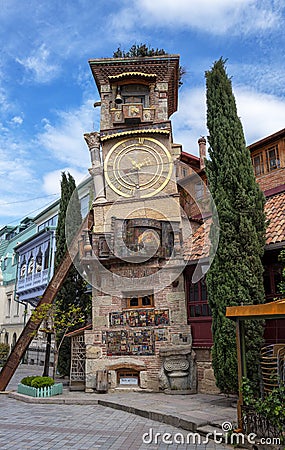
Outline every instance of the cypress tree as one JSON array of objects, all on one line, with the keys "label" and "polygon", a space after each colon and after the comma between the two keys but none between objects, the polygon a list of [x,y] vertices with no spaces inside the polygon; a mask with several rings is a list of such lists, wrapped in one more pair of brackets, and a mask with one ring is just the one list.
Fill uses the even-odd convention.
[{"label": "cypress tree", "polygon": [[[58,222],[56,232],[56,243],[55,268],[57,268],[66,252],[68,246],[67,237],[69,242],[76,234],[82,222],[80,203],[74,178],[69,174],[62,173],[61,188],[61,196],[59,209]],[[56,297],[57,308],[64,314],[71,306],[80,307],[85,313],[85,319],[88,320],[91,308],[91,301],[90,296],[86,292],[86,283],[73,265],[72,265],[65,280]],[[70,365],[71,344],[70,339],[65,339],[60,349],[58,363],[58,370],[61,375],[69,375]],[[56,338],[59,342],[62,336],[57,336]]]},{"label": "cypress tree", "polygon": [[[209,159],[206,164],[206,171],[209,183],[209,188],[216,206],[219,220],[219,244],[212,264],[206,278],[209,302],[213,317],[212,328],[214,344],[212,350],[213,366],[218,388],[223,392],[237,392],[237,364],[235,330],[234,323],[225,317],[226,307],[245,304],[258,304],[264,302],[263,269],[261,258],[264,251],[266,227],[264,209],[265,199],[255,179],[249,151],[246,147],[242,125],[238,116],[231,82],[226,73],[225,62],[222,58],[215,62],[211,70],[206,72],[207,108],[207,124],[209,132]],[[263,324],[259,321],[247,320],[245,324],[246,358],[248,371],[247,376],[258,386],[259,351],[263,340]],[[212,224],[211,235],[214,239],[216,225]]]}]

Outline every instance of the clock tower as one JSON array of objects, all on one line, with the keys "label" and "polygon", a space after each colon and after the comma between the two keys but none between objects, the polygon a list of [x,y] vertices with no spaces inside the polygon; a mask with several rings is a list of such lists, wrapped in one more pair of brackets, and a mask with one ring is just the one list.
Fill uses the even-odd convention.
[{"label": "clock tower", "polygon": [[93,179],[95,195],[92,205],[92,223],[83,235],[79,244],[81,265],[92,288],[92,329],[85,332],[86,354],[86,376],[85,385],[87,391],[101,390],[104,378],[103,390],[130,389],[184,393],[195,393],[196,385],[190,327],[187,323],[187,316],[183,277],[184,262],[181,249],[183,239],[187,233],[187,221],[181,209],[176,180],[176,165],[180,158],[181,146],[173,142],[170,117],[177,109],[179,74],[179,55],[165,55],[149,57],[97,59],[88,61],[102,101],[95,104],[101,107],[100,131],[84,134],[90,153],[92,166],[89,171]]}]

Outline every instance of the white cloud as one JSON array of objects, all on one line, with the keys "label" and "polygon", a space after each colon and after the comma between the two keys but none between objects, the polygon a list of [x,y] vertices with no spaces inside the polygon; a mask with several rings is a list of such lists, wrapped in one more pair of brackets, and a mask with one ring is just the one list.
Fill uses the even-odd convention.
[{"label": "white cloud", "polygon": [[61,176],[62,172],[69,172],[73,177],[77,186],[78,186],[79,183],[83,181],[83,179],[89,176],[88,172],[81,171],[81,172],[77,170],[72,167],[65,167],[59,170],[55,170],[44,175],[43,180],[43,189],[46,194],[56,194],[60,195],[61,189]]},{"label": "white cloud", "polygon": [[196,88],[187,90],[183,88],[180,95],[178,112],[174,114],[173,119],[174,141],[183,144],[183,150],[194,155],[198,153],[198,146],[197,141],[201,135],[207,135],[207,131],[205,123],[206,121],[206,105],[205,92],[204,88]]},{"label": "white cloud", "polygon": [[11,119],[11,123],[15,125],[21,125],[23,122],[23,118],[20,116],[15,116]]},{"label": "white cloud", "polygon": [[273,8],[269,0],[175,0],[135,0],[132,4],[121,10],[117,16],[117,22],[121,22],[121,28],[132,29],[138,20],[146,26],[167,27],[165,26],[191,28],[200,30],[206,33],[213,33],[219,35],[226,34],[229,30],[235,34],[255,33],[259,30],[271,29],[281,23],[281,19],[277,8]]},{"label": "white cloud", "polygon": [[77,184],[81,182],[84,177],[89,176],[88,168],[91,164],[88,148],[83,137],[84,133],[99,128],[98,118],[100,111],[93,108],[93,101],[89,100],[76,110],[72,110],[68,112],[58,112],[55,124],[51,124],[48,120],[43,120],[43,132],[28,140],[23,139],[22,132],[14,126],[21,123],[21,115],[16,115],[5,125],[0,124],[0,178],[6,182],[1,183],[1,221],[5,223],[16,221],[27,215],[34,215],[51,201],[49,196],[59,195],[60,189],[61,171],[68,171],[74,178]]},{"label": "white cloud", "polygon": [[37,83],[46,83],[50,81],[58,75],[60,69],[58,65],[52,63],[51,59],[51,55],[45,44],[43,44],[34,50],[31,55],[25,58],[16,58],[16,61],[24,67],[27,72],[32,73],[33,77]]},{"label": "white cloud", "polygon": [[266,94],[254,91],[247,87],[240,87],[235,89],[235,93],[238,113],[239,114],[244,128],[247,144],[251,144],[255,141],[267,136],[284,128],[285,106],[285,98],[281,98],[274,95]]},{"label": "white cloud", "polygon": [[0,87],[0,112],[1,114],[5,113],[9,110],[10,106],[5,89],[1,86]]},{"label": "white cloud", "polygon": [[32,211],[37,209],[38,205],[43,203],[43,200],[32,200],[38,197],[41,190],[40,182],[37,179],[33,170],[31,161],[26,157],[25,143],[18,141],[17,137],[10,134],[6,129],[5,134],[0,136],[0,164],[1,190],[0,206],[1,208],[1,220],[10,223],[12,217],[19,219],[27,215]]},{"label": "white cloud", "polygon": [[[99,112],[96,112],[93,107],[93,102],[90,100],[83,104],[78,110],[67,111],[61,111],[57,113],[58,117],[58,123],[53,125],[46,121],[44,125],[44,131],[37,136],[38,145],[45,151],[48,151],[52,153],[53,157],[57,160],[73,166],[78,169],[88,168],[90,164],[89,153],[88,148],[84,140],[83,135],[86,132],[94,130],[94,123],[95,117],[98,117]],[[97,130],[100,125],[97,124]]]},{"label": "white cloud", "polygon": [[233,63],[229,62],[228,66],[233,77],[233,81],[236,86],[243,85],[254,86],[257,91],[280,96],[285,96],[285,72],[284,59],[281,51],[278,49],[279,58],[276,58],[272,52],[270,59],[261,61],[259,64],[242,63]]},{"label": "white cloud", "polygon": [[[284,128],[285,106],[285,99],[276,96],[255,91],[245,86],[240,86],[233,91],[236,99],[237,108],[244,130],[246,141],[248,145],[260,139],[276,132]],[[206,124],[206,106],[205,91],[203,87],[186,90],[181,94],[179,108],[178,112],[173,117],[173,127],[174,141],[183,144],[183,150],[189,153],[198,155],[198,146],[197,141],[201,135],[208,135]]]}]

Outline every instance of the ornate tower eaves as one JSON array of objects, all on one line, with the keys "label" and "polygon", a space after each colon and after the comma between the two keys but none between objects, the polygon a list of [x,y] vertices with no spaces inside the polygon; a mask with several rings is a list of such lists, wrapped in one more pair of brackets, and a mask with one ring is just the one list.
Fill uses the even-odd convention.
[{"label": "ornate tower eaves", "polygon": [[168,83],[168,115],[169,117],[177,110],[178,104],[179,61],[179,55],[164,55],[162,56],[127,58],[111,58],[95,59],[89,60],[89,64],[100,95],[102,91],[102,86],[110,85],[112,78],[122,74],[133,73],[145,74],[149,74],[156,77],[156,83]]}]

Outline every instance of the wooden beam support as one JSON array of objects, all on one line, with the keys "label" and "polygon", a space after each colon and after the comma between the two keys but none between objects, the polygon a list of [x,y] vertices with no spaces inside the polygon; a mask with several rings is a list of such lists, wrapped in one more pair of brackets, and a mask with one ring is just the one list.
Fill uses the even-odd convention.
[{"label": "wooden beam support", "polygon": [[237,407],[238,423],[238,429],[242,430],[243,426],[242,421],[242,411],[243,397],[241,389],[242,383],[242,357],[241,352],[240,331],[240,322],[238,318],[236,321],[236,334],[237,352],[238,374],[238,383],[239,395]]},{"label": "wooden beam support", "polygon": [[285,299],[280,299],[280,300],[268,303],[255,305],[232,306],[226,308],[226,317],[234,320],[237,316],[244,319],[258,319],[262,320],[267,318],[269,319],[284,318],[285,314]]}]

